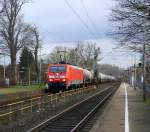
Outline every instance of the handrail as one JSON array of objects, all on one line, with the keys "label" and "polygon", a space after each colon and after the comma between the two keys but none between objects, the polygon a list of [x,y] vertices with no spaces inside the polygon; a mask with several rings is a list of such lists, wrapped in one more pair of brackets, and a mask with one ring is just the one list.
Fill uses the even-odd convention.
[{"label": "handrail", "polygon": [[11,103],[4,105],[0,106],[0,108],[6,107],[12,105],[18,104],[29,101],[39,99],[37,98],[41,98],[41,96],[37,97],[35,97],[30,99],[26,99],[21,101]]},{"label": "handrail", "polygon": [[[4,117],[5,116],[10,115],[11,118],[11,114],[15,113],[16,112],[24,110],[30,108],[34,107],[38,105],[39,105],[39,109],[41,107],[40,105],[51,102],[52,104],[54,100],[56,104],[59,100],[60,102],[60,98],[62,98],[74,95],[80,93],[87,92],[89,90],[93,90],[93,88],[91,87],[84,88],[86,87],[83,88],[75,89],[67,91],[60,93],[53,94],[47,95],[47,97],[51,97],[46,101],[41,100],[42,98],[42,96],[38,97],[36,97],[29,99],[17,102],[11,103],[6,105],[0,106],[0,108],[9,107],[6,109],[2,109],[2,113],[5,110],[10,112],[8,112],[0,114],[0,117]],[[13,106],[18,105],[16,104],[21,104],[21,108],[13,108]],[[29,106],[27,103],[25,107],[24,105],[22,104],[26,102],[29,102]],[[33,100],[34,101],[37,100],[39,101],[37,102],[33,104]]]}]

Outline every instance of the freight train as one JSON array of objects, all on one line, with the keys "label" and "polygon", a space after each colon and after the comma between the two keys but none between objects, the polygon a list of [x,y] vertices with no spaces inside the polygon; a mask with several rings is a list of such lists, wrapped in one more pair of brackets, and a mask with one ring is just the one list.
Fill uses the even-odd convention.
[{"label": "freight train", "polygon": [[[86,69],[80,68],[80,67],[67,64],[50,64],[48,65],[47,80],[46,87],[46,91],[58,91],[62,90],[63,91],[67,89],[69,89],[81,87],[84,85],[86,86],[88,85],[92,85],[95,81],[93,72]],[[106,75],[101,73],[99,73],[97,78],[97,82],[105,82],[115,80],[115,78],[111,76]]]}]

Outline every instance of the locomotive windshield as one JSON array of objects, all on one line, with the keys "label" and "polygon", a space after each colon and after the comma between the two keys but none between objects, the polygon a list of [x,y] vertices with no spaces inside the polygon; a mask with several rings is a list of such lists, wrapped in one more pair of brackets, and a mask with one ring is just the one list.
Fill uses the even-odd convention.
[{"label": "locomotive windshield", "polygon": [[52,72],[66,72],[66,67],[62,66],[52,66],[52,68],[51,66],[49,70]]}]

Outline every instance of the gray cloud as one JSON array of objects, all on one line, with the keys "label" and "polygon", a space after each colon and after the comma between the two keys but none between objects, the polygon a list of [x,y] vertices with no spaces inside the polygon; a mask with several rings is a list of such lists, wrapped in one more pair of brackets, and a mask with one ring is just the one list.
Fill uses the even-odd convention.
[{"label": "gray cloud", "polygon": [[[102,48],[103,54],[103,55],[107,53],[112,50],[112,47],[114,47],[113,41],[106,36],[107,31],[108,31],[112,28],[109,23],[108,19],[110,12],[110,8],[114,5],[114,1],[112,0],[82,0],[84,3],[88,11],[88,14],[94,23],[95,25],[96,31],[95,30],[92,26],[82,5],[81,0],[68,0],[69,2],[72,6],[78,13],[81,17],[92,30],[95,34],[97,32],[100,33],[94,36],[92,36],[77,17],[68,7],[64,1],[65,0],[33,0],[35,1],[24,6],[23,12],[25,17],[25,21],[30,23],[33,24],[38,25],[39,28],[43,38],[44,44],[43,52],[46,53],[50,52],[56,45],[63,45],[68,46],[76,41],[87,40],[93,40],[97,41],[99,46]],[[108,56],[102,61],[99,63],[107,63],[119,65],[123,67],[125,67],[129,65],[129,60],[131,60],[131,56],[127,56],[126,54],[125,56],[117,55],[121,53],[116,52]],[[121,61],[124,60],[123,62]]]},{"label": "gray cloud", "polygon": [[[34,2],[26,5],[24,8],[23,12],[25,17],[25,20],[30,23],[32,23],[38,25],[41,31],[42,32],[46,42],[51,42],[51,40],[53,40],[48,38],[53,38],[54,35],[55,37],[55,41],[58,42],[73,42],[78,40],[97,39],[104,38],[107,30],[109,29],[107,18],[109,11],[110,6],[107,5],[114,2],[111,1],[113,0],[107,0],[107,2],[104,0],[98,1],[100,0],[83,0],[86,7],[88,11],[88,13],[90,17],[95,24],[96,29],[99,34],[101,35],[98,35],[92,36],[86,28],[77,17],[69,8],[64,1],[65,0],[34,0]],[[82,5],[82,4],[81,0],[68,0],[72,6],[78,13],[81,17],[87,24],[96,35],[96,33],[95,29],[92,26],[90,22]]]}]

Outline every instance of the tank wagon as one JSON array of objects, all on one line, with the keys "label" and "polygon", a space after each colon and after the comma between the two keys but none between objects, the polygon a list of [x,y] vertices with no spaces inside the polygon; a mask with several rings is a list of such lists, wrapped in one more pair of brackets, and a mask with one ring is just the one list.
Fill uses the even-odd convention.
[{"label": "tank wagon", "polygon": [[88,71],[87,69],[83,69],[84,79],[84,81],[83,81],[85,85],[89,85],[93,83],[93,81],[94,75],[92,71]]},{"label": "tank wagon", "polygon": [[[58,91],[63,90],[61,91],[68,89],[77,88],[82,86],[85,85],[85,86],[93,84],[94,80],[94,77],[93,72],[86,69],[84,69],[80,67],[67,64],[49,64],[48,67],[47,76],[46,91]],[[99,73],[98,76],[98,80],[100,80],[100,82],[105,82],[112,79],[112,77],[101,73]]]},{"label": "tank wagon", "polygon": [[112,76],[101,73],[98,73],[98,78],[99,82],[104,83],[104,82],[115,81],[116,78]]}]

